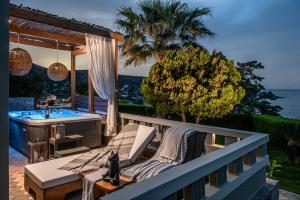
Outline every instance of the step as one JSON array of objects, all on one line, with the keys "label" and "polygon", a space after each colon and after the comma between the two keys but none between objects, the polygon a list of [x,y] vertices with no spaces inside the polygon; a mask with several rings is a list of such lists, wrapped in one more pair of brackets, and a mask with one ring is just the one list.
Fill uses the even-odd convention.
[{"label": "step", "polygon": [[90,150],[91,149],[85,146],[80,146],[82,147],[78,147],[64,150],[59,150],[55,152],[55,158],[59,158],[68,156],[76,154],[78,154],[86,152]]}]

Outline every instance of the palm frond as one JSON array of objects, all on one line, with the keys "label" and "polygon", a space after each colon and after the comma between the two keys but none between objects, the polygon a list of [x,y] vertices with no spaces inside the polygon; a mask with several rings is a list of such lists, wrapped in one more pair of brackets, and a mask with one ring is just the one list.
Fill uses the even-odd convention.
[{"label": "palm frond", "polygon": [[128,59],[126,64],[137,64],[145,61],[152,57],[161,58],[167,51],[179,48],[185,48],[188,46],[201,46],[198,42],[199,38],[213,37],[214,33],[209,30],[205,25],[203,21],[203,17],[211,15],[211,9],[206,7],[202,8],[189,8],[187,4],[183,3],[179,0],[168,0],[164,1],[160,0],[140,0],[138,3],[138,12],[134,12],[132,8],[126,6],[119,9],[118,18],[116,21],[117,27],[125,33],[125,40],[122,46],[122,55]]}]

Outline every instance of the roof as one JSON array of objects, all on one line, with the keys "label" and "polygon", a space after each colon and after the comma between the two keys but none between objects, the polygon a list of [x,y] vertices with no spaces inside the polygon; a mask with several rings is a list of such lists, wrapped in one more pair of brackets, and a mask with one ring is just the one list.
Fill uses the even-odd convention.
[{"label": "roof", "polygon": [[115,32],[105,27],[76,20],[77,19],[69,19],[52,14],[36,9],[10,4],[10,16],[9,20],[10,38],[10,42],[18,42],[17,35],[19,35],[19,39],[20,43],[50,48],[56,48],[57,43],[55,42],[58,41],[59,43],[59,49],[66,50],[73,50],[85,44],[85,33],[93,34],[109,38],[118,40],[119,41],[123,40],[123,36],[120,32]]}]

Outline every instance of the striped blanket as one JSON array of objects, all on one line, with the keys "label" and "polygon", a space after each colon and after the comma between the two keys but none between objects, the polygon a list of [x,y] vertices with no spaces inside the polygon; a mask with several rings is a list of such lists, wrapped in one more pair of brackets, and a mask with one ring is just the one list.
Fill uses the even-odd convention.
[{"label": "striped blanket", "polygon": [[[154,156],[149,160],[143,163],[135,165],[125,168],[121,170],[121,174],[125,176],[130,177],[138,182],[156,175],[165,171],[173,167],[181,164],[184,160],[188,147],[188,136],[195,131],[191,129],[187,129],[171,127],[165,133],[163,137],[162,142],[159,148]],[[171,159],[163,155],[163,151],[167,148],[166,145],[170,146],[172,142],[176,141],[177,138],[172,139],[172,137],[177,137],[181,134],[182,135],[178,149],[176,155],[177,155],[175,159]]]},{"label": "striped blanket", "polygon": [[134,143],[136,137],[137,131],[139,125],[135,124],[127,124],[122,130],[113,140],[111,140],[107,147],[93,150],[89,152],[80,155],[76,158],[58,169],[63,170],[71,171],[77,174],[81,174],[83,172],[87,171],[96,170],[100,168],[105,167],[107,163],[107,160],[111,152],[118,152],[120,160],[119,164],[121,167],[126,164],[132,147]]}]

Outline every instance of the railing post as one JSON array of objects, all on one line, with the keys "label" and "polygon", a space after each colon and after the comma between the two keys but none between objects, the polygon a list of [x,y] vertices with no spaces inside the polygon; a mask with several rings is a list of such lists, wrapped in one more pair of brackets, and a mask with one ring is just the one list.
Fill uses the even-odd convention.
[{"label": "railing post", "polygon": [[226,165],[213,172],[209,174],[209,181],[210,185],[212,185],[218,187],[226,183],[227,181],[227,167]]},{"label": "railing post", "polygon": [[158,125],[158,129],[159,133],[163,135],[163,126],[162,125]]},{"label": "railing post", "polygon": [[121,127],[124,127],[125,125],[125,119],[123,118],[121,118]]},{"label": "railing post", "polygon": [[152,127],[152,123],[150,123],[146,122],[146,125]]},{"label": "railing post", "polygon": [[233,143],[237,142],[237,138],[233,137],[225,136],[224,143],[225,146],[227,146]]},{"label": "railing post", "polygon": [[207,134],[205,141],[206,144],[210,145],[214,145],[215,143],[215,134],[211,133],[209,134]]},{"label": "railing post", "polygon": [[228,169],[229,173],[232,174],[236,175],[240,174],[243,170],[243,158],[241,157],[230,163],[229,162]]},{"label": "railing post", "polygon": [[256,156],[259,157],[264,157],[267,153],[267,144],[265,144],[261,145],[258,149],[257,147],[256,153]]},{"label": "railing post", "polygon": [[253,165],[256,161],[256,150],[250,152],[244,156],[244,164],[249,165]]},{"label": "railing post", "polygon": [[183,190],[183,199],[186,200],[199,200],[205,197],[205,178],[201,178],[201,179],[191,184],[185,188]]}]

